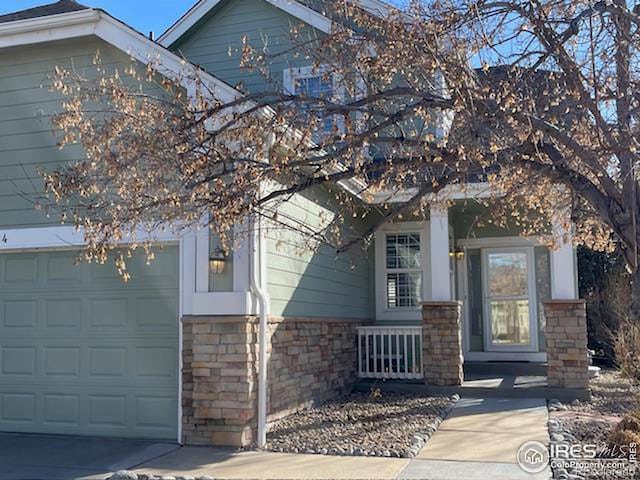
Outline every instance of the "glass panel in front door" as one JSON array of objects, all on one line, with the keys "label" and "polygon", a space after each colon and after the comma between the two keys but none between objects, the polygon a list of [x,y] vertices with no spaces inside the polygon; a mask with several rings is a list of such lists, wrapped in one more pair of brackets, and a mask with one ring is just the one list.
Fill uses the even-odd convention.
[{"label": "glass panel in front door", "polygon": [[526,252],[489,252],[487,256],[487,289],[488,312],[490,319],[490,339],[492,344],[496,346],[525,346],[531,343],[528,273],[528,264]]}]

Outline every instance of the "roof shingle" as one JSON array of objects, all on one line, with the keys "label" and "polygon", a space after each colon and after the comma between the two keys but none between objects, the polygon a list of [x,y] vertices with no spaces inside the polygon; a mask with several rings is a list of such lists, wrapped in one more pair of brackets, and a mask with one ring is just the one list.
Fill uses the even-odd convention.
[{"label": "roof shingle", "polygon": [[88,9],[91,8],[71,0],[59,0],[57,2],[19,11],[3,15],[0,15],[0,23],[6,23],[10,22],[54,15]]}]

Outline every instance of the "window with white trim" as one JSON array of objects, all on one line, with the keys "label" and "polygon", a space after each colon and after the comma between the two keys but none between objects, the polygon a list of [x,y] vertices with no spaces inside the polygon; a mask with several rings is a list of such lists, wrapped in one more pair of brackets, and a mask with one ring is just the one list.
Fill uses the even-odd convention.
[{"label": "window with white trim", "polygon": [[407,308],[414,308],[420,305],[422,286],[421,237],[421,232],[399,232],[385,234],[385,257],[384,276],[386,284],[386,309]]},{"label": "window with white trim", "polygon": [[[338,98],[344,98],[338,91],[333,74],[323,67],[317,67],[310,66],[306,67],[286,69],[283,76],[283,84],[286,92],[295,95],[302,95],[310,97],[330,99],[334,101]],[[335,116],[326,116],[322,114],[323,109],[318,107],[318,112],[313,113],[322,119],[322,128],[321,133],[328,134],[332,132],[337,124],[339,130],[341,129],[339,117]],[[297,107],[299,112],[299,120],[305,122],[310,118],[311,112],[311,106],[301,105]]]}]

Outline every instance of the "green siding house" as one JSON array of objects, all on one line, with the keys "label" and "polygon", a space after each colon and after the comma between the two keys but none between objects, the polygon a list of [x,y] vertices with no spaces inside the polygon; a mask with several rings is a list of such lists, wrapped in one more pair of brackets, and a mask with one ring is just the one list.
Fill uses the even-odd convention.
[{"label": "green siding house", "polygon": [[[212,269],[210,259],[219,249],[218,240],[205,229],[157,238],[165,247],[151,266],[136,258],[132,282],[122,284],[112,266],[73,262],[82,246],[82,234],[48,216],[34,204],[43,187],[39,172],[82,158],[80,147],[59,150],[46,115],[60,109],[60,99],[46,87],[48,74],[59,64],[89,71],[97,50],[108,65],[128,65],[132,54],[141,65],[156,55],[176,72],[198,66],[220,100],[231,100],[244,91],[258,91],[268,85],[296,92],[298,88],[331,88],[299,58],[284,58],[270,66],[269,80],[239,68],[239,51],[243,35],[256,42],[267,40],[271,52],[287,51],[292,25],[311,41],[331,31],[332,23],[313,2],[290,0],[200,0],[155,43],[103,11],[65,0],[56,3],[0,17],[0,396],[0,431],[154,438],[193,444],[247,445],[264,435],[266,423],[310,402],[323,400],[352,387],[358,376],[394,374],[396,378],[422,378],[420,336],[423,302],[461,302],[459,325],[460,349],[465,361],[546,361],[544,301],[576,299],[575,254],[570,242],[551,252],[535,238],[520,237],[518,230],[475,226],[484,212],[477,199],[489,200],[494,194],[485,183],[443,192],[455,206],[445,209],[435,202],[425,216],[380,227],[370,249],[338,257],[325,246],[311,252],[300,248],[306,239],[295,233],[256,232],[222,259],[222,268]],[[334,194],[325,188],[296,195],[284,208],[288,216],[311,226],[320,225],[335,209]],[[361,198],[363,211],[403,199],[383,192],[372,199]],[[350,0],[376,16],[392,8],[378,0]],[[269,348],[268,365],[257,360],[258,343]],[[378,356],[395,360],[380,364],[368,349],[379,348]],[[348,226],[357,231],[367,229],[365,220]],[[269,328],[262,337],[260,318]]]}]

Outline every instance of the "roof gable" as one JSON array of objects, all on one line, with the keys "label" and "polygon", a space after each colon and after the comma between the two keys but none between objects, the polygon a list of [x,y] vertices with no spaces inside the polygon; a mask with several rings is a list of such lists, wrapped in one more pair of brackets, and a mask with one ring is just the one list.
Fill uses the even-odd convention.
[{"label": "roof gable", "polygon": [[[173,44],[189,31],[211,11],[225,0],[200,0],[194,6],[181,17],[166,31],[159,37],[158,42],[163,46],[168,47]],[[327,33],[331,32],[332,24],[331,20],[319,12],[295,0],[262,0],[323,32]]]},{"label": "roof gable", "polygon": [[[62,3],[73,8],[82,6],[71,0],[65,0],[57,3],[31,9],[30,16],[6,21],[0,23],[0,49],[18,46],[51,42],[59,40],[76,39],[92,36],[98,37],[143,64],[158,60],[161,66],[160,73],[168,78],[178,81],[186,88],[191,88],[195,77],[206,85],[210,92],[218,99],[225,102],[238,98],[241,94],[231,86],[210,74],[187,62],[182,58],[102,10],[86,7],[60,13],[52,13],[51,6]],[[35,17],[33,10],[41,13]],[[26,11],[16,13],[24,16]],[[46,11],[51,13],[42,15]]]}]

